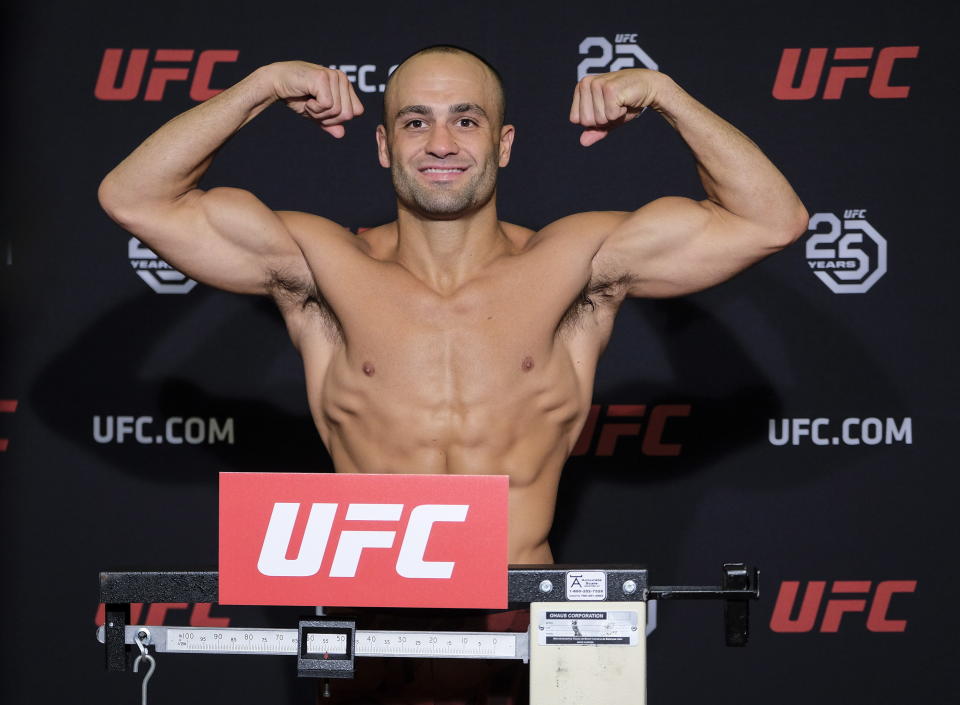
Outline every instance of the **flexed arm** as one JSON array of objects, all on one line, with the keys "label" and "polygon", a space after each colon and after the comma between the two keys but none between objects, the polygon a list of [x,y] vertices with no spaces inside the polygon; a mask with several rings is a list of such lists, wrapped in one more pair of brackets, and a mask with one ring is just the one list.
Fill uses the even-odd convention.
[{"label": "flexed arm", "polygon": [[344,73],[304,62],[281,62],[260,68],[229,89],[171,120],[146,140],[103,179],[99,192],[100,203],[114,220],[139,237],[175,267],[194,278],[217,287],[244,293],[264,293],[267,270],[281,268],[303,269],[301,253],[291,237],[283,215],[271,211],[250,192],[224,187],[205,191],[197,187],[218,149],[237,131],[275,101],[282,100],[294,111],[318,123],[321,128],[339,139],[346,132],[343,123],[364,111]]},{"label": "flexed arm", "polygon": [[636,117],[647,106],[659,112],[677,131],[692,151],[708,199],[701,201],[673,197],[659,199],[630,214],[591,214],[596,225],[608,233],[597,257],[606,262],[621,262],[634,281],[629,294],[637,296],[672,296],[702,289],[727,279],[753,263],[793,242],[807,227],[807,212],[787,180],[751,140],[689,95],[665,74],[644,69],[630,69],[613,73],[585,77],[576,87],[570,114],[571,121],[584,127],[580,143],[588,147],[606,136],[611,129]]}]

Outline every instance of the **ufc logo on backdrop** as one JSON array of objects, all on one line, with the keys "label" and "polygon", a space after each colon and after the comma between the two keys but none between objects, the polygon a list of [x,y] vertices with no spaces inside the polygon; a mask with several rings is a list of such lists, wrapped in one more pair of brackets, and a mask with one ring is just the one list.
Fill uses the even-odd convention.
[{"label": "ufc logo on backdrop", "polygon": [[[598,456],[614,456],[618,439],[622,437],[642,437],[641,453],[646,456],[676,456],[681,453],[682,443],[665,443],[663,437],[668,419],[691,416],[691,404],[664,404],[652,405],[647,416],[647,405],[625,404],[615,404],[607,405],[604,421],[599,423],[602,405],[593,404],[580,436],[571,454],[575,456],[587,455],[592,447],[595,436],[597,440],[593,455]],[[646,416],[646,424],[640,421]]]},{"label": "ufc logo on backdrop", "polygon": [[[841,47],[830,50],[826,48],[812,48],[807,50],[804,68],[798,82],[798,70],[804,50],[796,48],[783,49],[772,92],[774,97],[780,100],[808,100],[816,97],[823,83],[821,98],[825,100],[837,100],[842,97],[847,81],[869,79],[868,94],[876,99],[908,98],[910,85],[895,85],[891,83],[896,62],[916,58],[919,52],[919,46],[894,46],[876,49],[872,47]],[[821,81],[829,53],[831,61],[826,71],[826,82]]]},{"label": "ufc logo on backdrop", "polygon": [[[275,503],[258,562],[258,570],[266,576],[308,576],[318,574],[325,555],[338,505],[329,503],[313,503],[309,510],[309,515],[297,558],[286,559],[294,526],[300,507],[300,503]],[[470,505],[437,505],[423,504],[413,508],[399,549],[395,566],[398,575],[408,578],[449,579],[453,571],[455,562],[423,561],[434,522],[464,522]],[[363,549],[390,549],[395,545],[397,530],[342,530],[339,535],[328,573],[329,577],[355,577]],[[405,506],[400,504],[349,504],[346,513],[345,521],[399,521]]]},{"label": "ufc logo on backdrop", "polygon": [[[17,400],[0,399],[0,413],[13,413],[16,411],[18,404]],[[9,440],[6,438],[0,438],[0,452],[6,451],[9,445]]]},{"label": "ufc logo on backdrop", "polygon": [[[872,581],[833,581],[828,599],[823,601],[827,581],[808,581],[798,612],[796,606],[801,583],[797,581],[782,581],[771,619],[770,626],[773,631],[783,633],[803,633],[815,631],[819,617],[819,633],[838,633],[845,614],[866,613],[865,627],[872,632],[905,632],[907,620],[890,618],[889,612],[894,595],[914,592],[918,582],[914,580],[889,580],[878,582],[874,590]],[[855,621],[847,618],[847,624]]]},{"label": "ufc logo on backdrop", "polygon": [[106,49],[103,56],[95,88],[95,98],[105,101],[131,101],[140,97],[146,75],[146,88],[141,97],[146,101],[162,101],[169,82],[190,82],[189,97],[198,102],[206,100],[225,89],[210,86],[216,65],[220,63],[232,63],[238,60],[239,50],[205,50],[198,53],[192,49],[156,49],[150,57],[151,49],[131,49],[126,57],[125,68],[121,74],[121,66],[127,53],[125,49]]},{"label": "ufc logo on backdrop", "polygon": [[[231,619],[227,617],[211,616],[211,603],[150,603],[144,616],[144,603],[130,603],[130,624],[155,625],[187,625],[197,627],[205,626],[214,627],[229,627]],[[105,605],[100,602],[95,617],[94,624],[101,627],[105,622]],[[190,610],[188,618],[184,620],[183,615],[170,615],[170,611],[185,611]]]},{"label": "ufc logo on backdrop", "polygon": [[318,605],[364,607],[441,607],[501,609],[506,607],[508,476],[404,475],[386,474],[220,473],[220,519],[219,604],[276,605]]}]

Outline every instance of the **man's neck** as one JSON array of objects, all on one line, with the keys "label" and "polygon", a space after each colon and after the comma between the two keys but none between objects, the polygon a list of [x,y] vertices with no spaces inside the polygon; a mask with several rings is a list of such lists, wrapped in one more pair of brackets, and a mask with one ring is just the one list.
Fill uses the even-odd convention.
[{"label": "man's neck", "polygon": [[513,249],[498,220],[494,199],[477,210],[449,220],[431,219],[410,210],[398,203],[396,261],[429,287],[442,294],[451,293],[474,277],[492,261]]}]

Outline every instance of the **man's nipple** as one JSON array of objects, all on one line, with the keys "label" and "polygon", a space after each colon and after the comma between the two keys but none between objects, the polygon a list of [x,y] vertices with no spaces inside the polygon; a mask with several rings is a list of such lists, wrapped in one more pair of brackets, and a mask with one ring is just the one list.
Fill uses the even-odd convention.
[{"label": "man's nipple", "polygon": [[375,375],[375,369],[372,363],[365,361],[362,366],[362,370],[365,375],[369,377]]},{"label": "man's nipple", "polygon": [[534,366],[534,362],[532,357],[527,356],[522,360],[521,367],[522,371],[527,371],[531,370]]}]

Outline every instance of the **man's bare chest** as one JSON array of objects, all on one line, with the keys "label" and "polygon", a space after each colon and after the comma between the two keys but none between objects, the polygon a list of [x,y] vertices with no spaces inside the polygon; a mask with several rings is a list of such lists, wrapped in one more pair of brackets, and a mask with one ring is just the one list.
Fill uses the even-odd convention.
[{"label": "man's bare chest", "polygon": [[320,334],[331,343],[347,343],[368,348],[387,345],[394,349],[412,344],[420,350],[430,341],[446,349],[453,347],[476,349],[491,347],[509,349],[512,343],[541,346],[592,333],[603,336],[628,282],[618,278],[550,273],[516,268],[512,271],[488,274],[449,293],[439,294],[410,277],[391,272],[371,272],[368,278],[325,283],[322,289],[314,278],[308,281],[274,278],[274,295],[288,322],[295,321],[298,328]]}]

